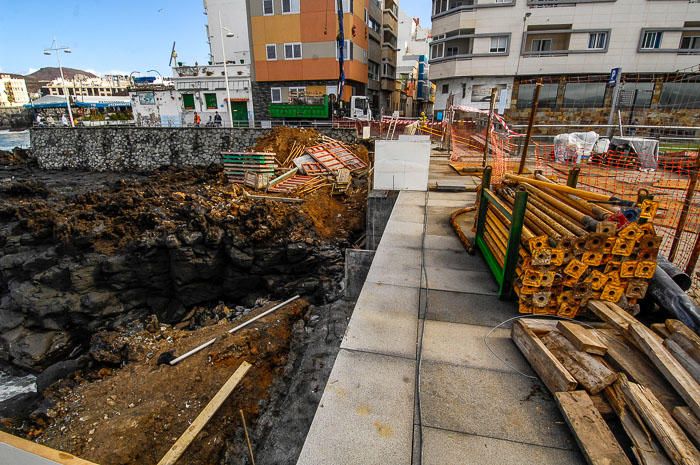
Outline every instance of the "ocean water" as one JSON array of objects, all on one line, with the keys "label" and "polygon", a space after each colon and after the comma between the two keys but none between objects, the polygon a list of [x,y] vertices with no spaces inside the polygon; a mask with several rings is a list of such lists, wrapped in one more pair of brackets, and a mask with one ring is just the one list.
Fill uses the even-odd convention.
[{"label": "ocean water", "polygon": [[25,148],[30,148],[30,137],[29,130],[12,132],[8,130],[0,130],[0,150],[4,150],[9,151],[16,147]]},{"label": "ocean water", "polygon": [[18,376],[12,376],[0,369],[0,401],[6,400],[18,394],[29,392],[36,392],[36,377],[32,375]]}]

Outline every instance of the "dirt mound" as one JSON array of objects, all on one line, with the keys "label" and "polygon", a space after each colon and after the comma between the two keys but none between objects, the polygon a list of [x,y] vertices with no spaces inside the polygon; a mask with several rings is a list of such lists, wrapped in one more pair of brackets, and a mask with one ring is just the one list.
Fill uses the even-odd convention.
[{"label": "dirt mound", "polygon": [[30,152],[24,149],[16,148],[11,151],[4,151],[0,150],[0,166],[7,166],[27,164],[32,162]]},{"label": "dirt mound", "polygon": [[295,144],[307,147],[317,145],[320,141],[321,134],[313,129],[304,129],[281,126],[273,128],[267,135],[259,139],[254,147],[254,151],[272,152],[276,154],[276,159],[281,165],[288,157],[292,148]]}]

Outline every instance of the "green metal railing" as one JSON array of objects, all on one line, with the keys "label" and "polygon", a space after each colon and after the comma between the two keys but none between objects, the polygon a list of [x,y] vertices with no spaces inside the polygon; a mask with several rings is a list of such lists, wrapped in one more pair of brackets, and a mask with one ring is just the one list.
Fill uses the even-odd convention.
[{"label": "green metal railing", "polygon": [[[499,298],[504,299],[512,297],[514,291],[513,286],[515,278],[516,267],[518,262],[519,252],[528,194],[524,191],[517,191],[515,195],[514,207],[511,213],[490,189],[491,175],[492,168],[489,166],[484,169],[480,194],[475,241],[476,246],[482,253],[499,286]],[[501,213],[510,223],[510,228],[508,232],[507,245],[502,268],[494,254],[499,251],[492,251],[485,241],[484,235],[486,227],[486,218],[489,204]]]}]

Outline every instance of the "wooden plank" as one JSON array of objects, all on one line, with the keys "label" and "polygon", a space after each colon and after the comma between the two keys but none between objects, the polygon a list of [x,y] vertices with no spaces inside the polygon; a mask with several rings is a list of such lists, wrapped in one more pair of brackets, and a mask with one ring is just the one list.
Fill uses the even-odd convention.
[{"label": "wooden plank", "polygon": [[598,330],[598,334],[604,342],[608,348],[605,359],[613,364],[619,371],[623,371],[636,382],[648,387],[667,410],[671,411],[675,407],[684,403],[676,393],[674,389],[642,352],[626,342],[620,333],[614,330]]},{"label": "wooden plank", "polygon": [[556,330],[557,326],[557,321],[550,319],[527,318],[519,320],[520,322],[538,336],[546,334],[552,330]]},{"label": "wooden plank", "polygon": [[661,323],[654,323],[650,325],[651,329],[662,338],[668,338],[670,334],[669,330],[666,328],[665,324]]},{"label": "wooden plank", "polygon": [[551,392],[570,391],[576,389],[578,383],[573,377],[564,367],[549,351],[535,333],[522,323],[522,320],[518,320],[513,324],[511,336],[515,344],[523,354],[543,382]]},{"label": "wooden plank", "polygon": [[[79,458],[71,454],[53,449],[43,445],[0,431],[0,442],[33,455],[55,462],[62,465],[96,465],[95,463]],[[0,463],[3,463],[1,456]]]},{"label": "wooden plank", "polygon": [[573,391],[571,392],[558,392],[554,394],[561,411],[589,465],[632,465],[604,420],[585,391]]},{"label": "wooden plank", "polygon": [[657,439],[671,460],[678,465],[697,465],[700,461],[700,453],[691,442],[675,421],[671,415],[647,388],[641,385],[630,382],[622,375],[620,379],[620,387],[625,399],[626,404],[637,413]]},{"label": "wooden plank", "polygon": [[594,330],[589,329],[575,323],[567,321],[559,321],[557,327],[560,331],[578,350],[601,356],[607,352],[607,348],[597,336]]},{"label": "wooden plank", "polygon": [[696,382],[700,383],[700,365],[679,345],[671,339],[666,339],[663,344],[681,365],[691,376]]},{"label": "wooden plank", "polygon": [[700,448],[700,420],[692,413],[688,407],[681,406],[673,409],[672,415],[679,425],[684,429],[688,436],[693,442],[695,446]]},{"label": "wooden plank", "polygon": [[174,465],[211,418],[218,410],[245,375],[252,365],[247,362],[243,361],[236,371],[232,375],[209,402],[171,448],[158,463],[158,465]]},{"label": "wooden plank", "polygon": [[658,337],[640,323],[630,325],[628,332],[642,350],[665,377],[687,404],[696,416],[700,416],[700,386],[675,358],[669,352],[659,341]]},{"label": "wooden plank", "polygon": [[699,336],[679,320],[671,319],[667,319],[665,324],[670,333],[669,338],[675,342],[698,363],[700,363],[700,336]]},{"label": "wooden plank", "polygon": [[614,328],[620,331],[626,331],[629,325],[629,321],[624,316],[619,314],[611,308],[604,302],[599,300],[590,300],[588,303],[588,309],[592,311],[598,318],[608,323]]},{"label": "wooden plank", "polygon": [[588,353],[579,351],[558,331],[552,331],[540,338],[547,348],[562,364],[571,375],[591,394],[596,394],[600,392],[615,381],[617,377],[616,373],[609,369],[602,361]]}]

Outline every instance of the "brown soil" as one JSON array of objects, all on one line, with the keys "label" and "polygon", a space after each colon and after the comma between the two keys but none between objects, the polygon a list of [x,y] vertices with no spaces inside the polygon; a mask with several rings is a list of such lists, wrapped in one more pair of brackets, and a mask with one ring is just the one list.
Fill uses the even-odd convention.
[{"label": "brown soil", "polygon": [[[241,445],[240,457],[245,453],[239,409],[243,409],[250,430],[260,412],[260,407],[268,398],[270,386],[286,365],[292,326],[303,314],[309,304],[298,300],[232,335],[226,333],[235,324],[224,319],[215,325],[194,331],[182,331],[163,326],[153,334],[144,330],[128,337],[130,350],[134,350],[133,361],[118,370],[102,369],[94,380],[78,377],[58,383],[46,395],[57,404],[49,412],[52,422],[44,432],[34,431],[41,443],[103,465],[145,465],[156,464],[225,382],[244,360],[253,365],[227,401],[195,440],[179,462],[190,465],[209,465],[222,462],[225,446],[233,442]],[[180,354],[216,336],[222,336],[214,345],[174,366],[156,364],[159,354],[172,350]],[[270,304],[255,313],[264,311]],[[241,322],[255,315],[250,314]]]},{"label": "brown soil", "polygon": [[283,163],[287,158],[295,142],[305,147],[316,145],[320,142],[320,133],[313,129],[305,129],[293,128],[281,126],[273,128],[268,135],[259,139],[253,149],[254,151],[274,152],[279,163]]}]

